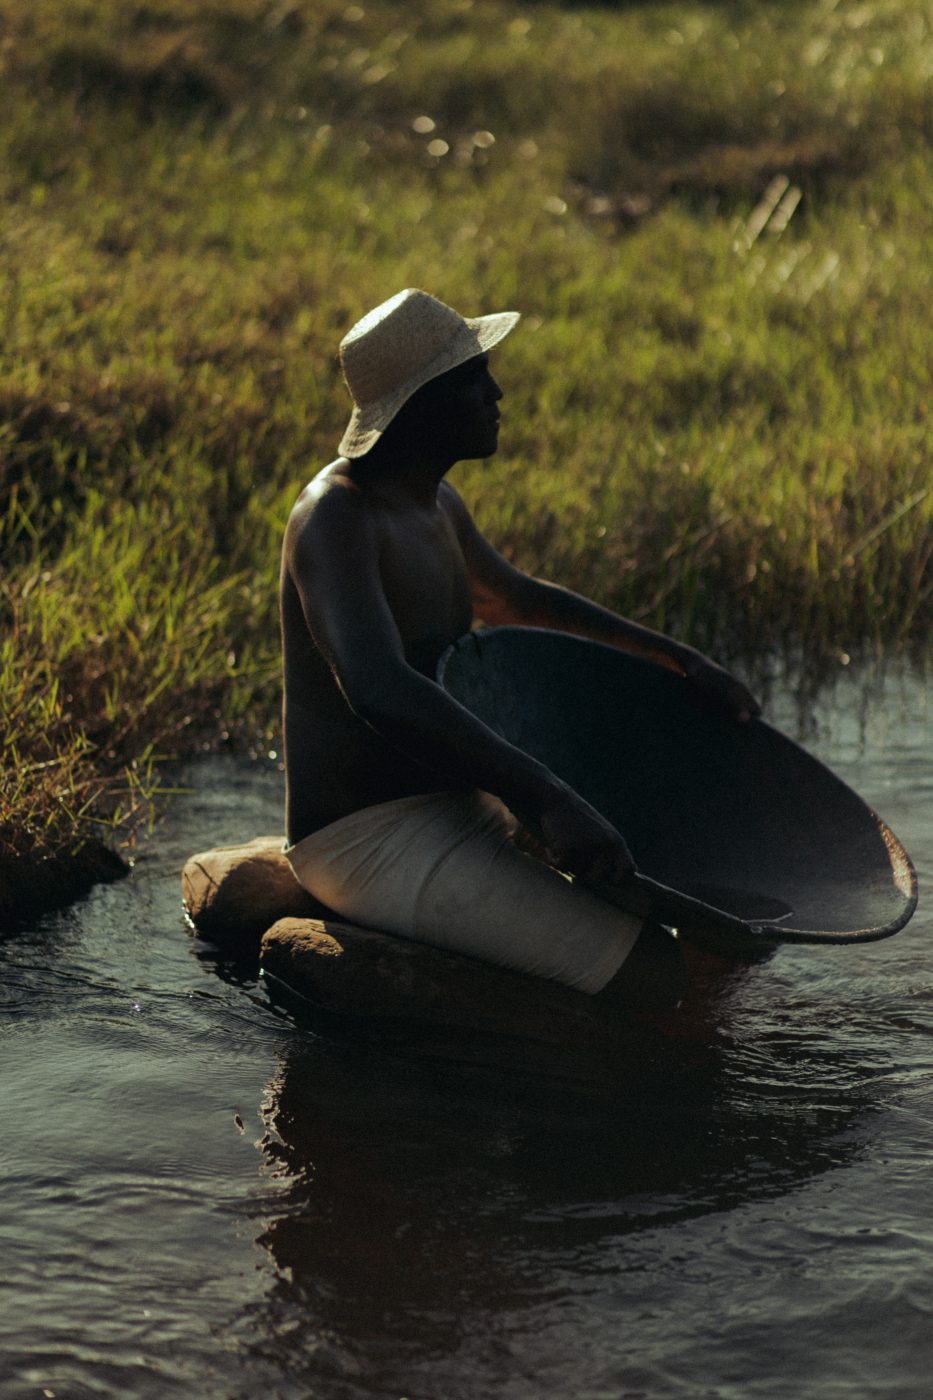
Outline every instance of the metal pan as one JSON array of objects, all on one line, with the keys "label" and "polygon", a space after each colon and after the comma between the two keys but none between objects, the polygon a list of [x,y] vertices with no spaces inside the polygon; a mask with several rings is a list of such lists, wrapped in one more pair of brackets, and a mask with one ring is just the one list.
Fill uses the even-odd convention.
[{"label": "metal pan", "polygon": [[916,876],[908,854],[888,826],[844,782],[797,744],[759,718],[742,724],[713,709],[678,675],[611,647],[549,630],[506,627],[473,632],[446,651],[438,666],[438,681],[449,694],[506,739],[538,759],[579,792],[623,833],[639,868],[631,887],[603,894],[636,911],[737,947],[767,947],[779,943],[852,943],[886,938],[905,926],[917,904]]}]

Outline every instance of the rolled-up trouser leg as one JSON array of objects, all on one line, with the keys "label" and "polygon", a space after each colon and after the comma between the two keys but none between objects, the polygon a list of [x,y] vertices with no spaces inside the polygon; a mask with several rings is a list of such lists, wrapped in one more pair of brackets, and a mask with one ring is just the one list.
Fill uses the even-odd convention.
[{"label": "rolled-up trouser leg", "polygon": [[300,882],[319,900],[350,921],[556,981],[592,994],[600,991],[616,975],[635,944],[642,925],[641,918],[614,907],[514,845],[515,820],[502,803],[490,794],[475,791],[463,793],[431,793],[370,807],[345,818],[295,844],[286,853]]}]

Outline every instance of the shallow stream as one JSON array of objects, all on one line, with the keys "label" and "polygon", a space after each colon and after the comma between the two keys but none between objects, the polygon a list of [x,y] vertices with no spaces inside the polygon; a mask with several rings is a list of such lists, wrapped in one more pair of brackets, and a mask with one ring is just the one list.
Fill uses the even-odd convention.
[{"label": "shallow stream", "polygon": [[763,964],[707,970],[666,1032],[647,1029],[636,1068],[611,1102],[578,1099],[564,1087],[485,1077],[295,1025],[272,1003],[252,967],[226,963],[184,928],[178,872],[192,851],[281,830],[281,774],[216,757],[188,769],[187,786],[143,846],[132,876],[0,942],[0,1183],[0,1397],[214,1397],[273,1400],[537,1400],[541,1397],[752,1400],[927,1400],[933,1363],[933,917],[925,900],[933,859],[933,714],[925,684],[898,675],[872,681],[847,674],[810,709],[779,692],[767,716],[824,758],[884,816],[912,854],[921,883],[920,910],[905,930],[889,941],[856,947],[784,948]]}]

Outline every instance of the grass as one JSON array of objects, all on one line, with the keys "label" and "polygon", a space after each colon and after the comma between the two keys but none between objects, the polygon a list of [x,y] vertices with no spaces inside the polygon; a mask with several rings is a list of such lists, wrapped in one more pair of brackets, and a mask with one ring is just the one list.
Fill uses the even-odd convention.
[{"label": "grass", "polygon": [[933,625],[929,394],[930,21],[915,0],[589,5],[497,0],[315,0],[9,1],[0,24],[0,559],[0,907],[12,907],[36,869],[61,868],[131,829],[167,758],[230,739],[274,748],[278,705],[275,582],[280,531],[300,484],[332,455],[349,408],[333,356],[338,338],[363,311],[403,285],[422,285],[469,312],[515,305],[526,319],[495,360],[507,397],[499,458],[457,468],[456,479],[490,537],[521,564],[727,656],[923,645]]}]

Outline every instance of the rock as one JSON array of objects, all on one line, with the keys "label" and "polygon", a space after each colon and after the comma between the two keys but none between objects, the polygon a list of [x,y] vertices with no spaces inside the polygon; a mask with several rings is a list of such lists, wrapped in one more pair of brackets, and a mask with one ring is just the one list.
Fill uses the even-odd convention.
[{"label": "rock", "polygon": [[286,989],[325,1013],[364,1022],[397,1040],[475,1063],[498,1063],[539,1073],[589,1077],[595,1067],[602,1074],[618,1067],[618,1051],[631,1043],[634,1023],[617,1009],[561,985],[427,945],[329,919],[289,917],[279,919],[261,939],[262,972]]},{"label": "rock", "polygon": [[0,928],[35,917],[45,912],[65,906],[86,895],[97,883],[111,883],[128,875],[130,867],[121,856],[101,843],[89,842],[73,850],[48,853],[37,839],[36,844],[17,854],[0,855]]},{"label": "rock", "polygon": [[629,1070],[638,1059],[632,1048],[636,1023],[615,1008],[558,984],[404,938],[347,924],[317,903],[299,884],[282,852],[283,837],[269,837],[193,855],[184,866],[182,881],[185,909],[194,928],[229,953],[259,955],[271,993],[302,1018],[365,1036],[474,1069],[513,1072],[553,1084],[563,1080],[577,1088],[618,1083],[620,1065]]},{"label": "rock", "polygon": [[277,920],[287,916],[310,918],[326,916],[331,913],[300,886],[282,850],[284,839],[281,835],[256,838],[244,844],[210,850],[192,856],[185,865],[182,875],[182,895],[187,916],[197,931],[224,947],[241,951],[257,951],[262,934]]}]

